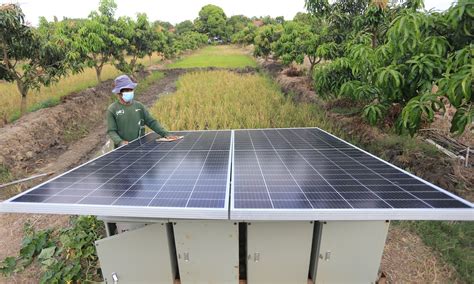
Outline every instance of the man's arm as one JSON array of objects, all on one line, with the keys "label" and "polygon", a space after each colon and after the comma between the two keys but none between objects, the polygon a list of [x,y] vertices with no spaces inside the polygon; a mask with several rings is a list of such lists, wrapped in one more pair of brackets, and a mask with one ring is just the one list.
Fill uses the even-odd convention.
[{"label": "man's arm", "polygon": [[116,146],[120,145],[120,144],[123,140],[119,135],[117,131],[118,131],[118,129],[115,118],[114,117],[112,112],[108,110],[107,111],[107,133],[108,135],[112,140]]},{"label": "man's arm", "polygon": [[160,124],[156,119],[152,117],[152,116],[149,112],[145,106],[143,106],[144,121],[146,126],[147,126],[162,137],[165,137],[169,135],[169,134]]}]

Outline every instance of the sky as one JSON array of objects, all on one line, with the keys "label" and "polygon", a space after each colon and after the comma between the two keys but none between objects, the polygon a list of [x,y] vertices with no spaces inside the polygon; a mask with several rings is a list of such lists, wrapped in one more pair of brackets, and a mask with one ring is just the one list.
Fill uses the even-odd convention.
[{"label": "sky", "polygon": [[[171,22],[173,24],[186,20],[195,20],[201,7],[207,4],[213,4],[223,8],[227,16],[242,14],[249,17],[256,16],[264,16],[269,15],[273,17],[280,16],[284,16],[287,20],[292,19],[297,12],[305,12],[304,5],[304,0],[197,0],[115,0],[118,6],[117,15],[122,16],[124,15],[133,17],[140,12],[146,12],[151,21],[159,20]],[[74,18],[86,18],[92,10],[97,8],[99,0],[0,0],[0,3],[20,3],[27,21],[36,26],[40,16],[44,16],[51,21],[55,15],[61,20],[63,17]],[[425,9],[446,10],[451,4],[453,0],[425,0]]]}]

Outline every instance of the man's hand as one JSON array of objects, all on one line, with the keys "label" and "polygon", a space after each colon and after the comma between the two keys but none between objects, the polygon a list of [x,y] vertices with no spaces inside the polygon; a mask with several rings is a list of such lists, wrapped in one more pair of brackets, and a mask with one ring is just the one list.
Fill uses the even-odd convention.
[{"label": "man's hand", "polygon": [[177,140],[181,138],[178,136],[165,136],[167,137],[163,137],[165,138],[172,141],[175,140]]},{"label": "man's hand", "polygon": [[120,142],[119,146],[127,145],[129,142],[125,140],[124,140]]}]

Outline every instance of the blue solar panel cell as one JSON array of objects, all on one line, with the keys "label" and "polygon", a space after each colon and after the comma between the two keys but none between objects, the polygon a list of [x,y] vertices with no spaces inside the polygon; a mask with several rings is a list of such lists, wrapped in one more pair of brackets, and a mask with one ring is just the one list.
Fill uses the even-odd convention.
[{"label": "blue solar panel cell", "polygon": [[[231,215],[258,219],[259,215],[270,219],[302,218],[313,211],[320,214],[322,209],[356,209],[354,213],[366,211],[356,211],[363,209],[371,210],[380,209],[389,214],[391,209],[471,208],[471,206],[454,198],[431,185],[412,176],[318,129],[283,129],[237,130],[234,135],[233,179]],[[346,215],[349,219],[354,216]]]},{"label": "blue solar panel cell", "polygon": [[[87,210],[103,211],[111,208],[97,207],[93,206],[105,205],[119,209],[111,211],[120,213],[120,207],[143,207],[146,213],[147,208],[179,208],[183,209],[194,208],[210,208],[221,209],[220,218],[227,218],[228,183],[230,171],[230,163],[232,136],[232,131],[198,131],[178,133],[186,138],[173,142],[156,142],[157,134],[150,134],[142,138],[101,157],[11,200],[11,203],[32,203],[51,204],[52,209],[57,204],[69,204],[72,209],[88,214]],[[189,217],[198,216],[200,211],[190,210]],[[81,205],[91,205],[86,208]],[[149,211],[155,214],[159,211]]]}]

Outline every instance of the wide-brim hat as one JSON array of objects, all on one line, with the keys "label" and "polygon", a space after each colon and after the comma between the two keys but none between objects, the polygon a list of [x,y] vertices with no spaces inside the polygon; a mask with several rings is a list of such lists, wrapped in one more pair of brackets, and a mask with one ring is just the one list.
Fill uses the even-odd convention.
[{"label": "wide-brim hat", "polygon": [[113,93],[118,94],[123,89],[135,89],[135,88],[137,85],[137,83],[135,83],[131,80],[129,76],[125,75],[120,75],[122,76],[118,76],[114,81],[114,88],[112,91]]}]

